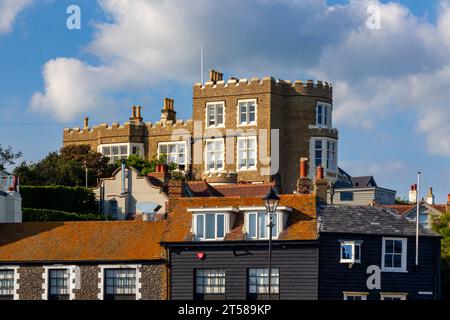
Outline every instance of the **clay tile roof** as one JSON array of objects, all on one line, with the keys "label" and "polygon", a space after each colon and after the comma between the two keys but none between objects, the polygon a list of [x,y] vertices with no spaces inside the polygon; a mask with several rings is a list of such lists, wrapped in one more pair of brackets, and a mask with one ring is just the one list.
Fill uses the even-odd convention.
[{"label": "clay tile roof", "polygon": [[212,186],[207,183],[203,181],[192,181],[187,183],[187,187],[189,188],[191,192],[194,197],[230,197],[234,196],[251,197],[262,197],[267,194],[273,185],[272,183],[250,184],[233,184]]},{"label": "clay tile roof", "polygon": [[436,205],[432,205],[430,206],[437,210],[441,212],[442,213],[446,213],[447,211],[447,205],[445,204],[434,204]]},{"label": "clay tile roof", "polygon": [[135,221],[88,221],[84,222],[31,222],[12,224],[0,224],[0,262],[27,262],[50,261],[119,261],[158,260],[164,258],[164,249],[159,245],[164,227],[164,221],[151,222]]},{"label": "clay tile roof", "polygon": [[398,212],[400,214],[405,214],[417,206],[414,204],[405,204],[387,205],[375,204],[376,207],[393,209],[394,210]]},{"label": "clay tile roof", "polygon": [[[176,242],[193,241],[193,236],[191,232],[192,213],[187,211],[188,208],[198,208],[202,207],[209,208],[219,207],[260,206],[264,206],[262,197],[194,197],[192,198],[178,198],[173,200],[170,205],[167,221],[162,241],[167,243]],[[287,206],[293,209],[289,214],[286,227],[277,239],[284,240],[313,240],[317,239],[317,228],[316,199],[314,194],[309,195],[280,195],[280,201],[279,206]],[[234,224],[234,225],[229,233],[225,235],[225,240],[234,241],[245,240],[245,233],[242,231],[244,223],[244,212],[238,212]]]}]

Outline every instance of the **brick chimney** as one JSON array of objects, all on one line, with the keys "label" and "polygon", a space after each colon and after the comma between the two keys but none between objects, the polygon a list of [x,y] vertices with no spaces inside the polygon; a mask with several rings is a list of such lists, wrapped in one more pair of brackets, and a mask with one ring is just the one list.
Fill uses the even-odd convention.
[{"label": "brick chimney", "polygon": [[327,203],[327,196],[328,182],[324,177],[324,171],[323,166],[319,165],[316,170],[316,174],[314,182],[314,191],[318,200],[322,202]]},{"label": "brick chimney", "polygon": [[132,115],[130,118],[130,122],[136,124],[141,124],[143,120],[143,119],[141,116],[141,106],[132,106]]},{"label": "brick chimney", "polygon": [[414,184],[413,186],[412,184],[409,193],[409,195],[408,199],[410,203],[416,203],[417,201],[417,184]]},{"label": "brick chimney", "polygon": [[170,179],[168,182],[167,187],[167,191],[169,198],[169,200],[173,198],[178,198],[182,197],[183,192],[183,188],[184,184],[182,180],[178,179]]},{"label": "brick chimney", "polygon": [[297,182],[297,190],[296,190],[298,194],[309,194],[310,192],[310,179],[308,179],[307,174],[307,170],[308,160],[305,158],[300,158],[300,167],[299,178]]},{"label": "brick chimney", "polygon": [[84,119],[84,128],[88,128],[89,126],[89,119],[90,118],[86,117]]},{"label": "brick chimney", "polygon": [[164,101],[163,109],[161,111],[161,122],[171,121],[176,122],[176,113],[174,109],[174,100],[169,98],[165,98]]},{"label": "brick chimney", "polygon": [[223,73],[220,72],[213,69],[211,69],[210,72],[210,78],[209,80],[215,83],[218,81],[222,81],[223,79]]},{"label": "brick chimney", "polygon": [[450,194],[448,194],[448,196],[446,208],[446,212],[449,213],[450,213]]}]

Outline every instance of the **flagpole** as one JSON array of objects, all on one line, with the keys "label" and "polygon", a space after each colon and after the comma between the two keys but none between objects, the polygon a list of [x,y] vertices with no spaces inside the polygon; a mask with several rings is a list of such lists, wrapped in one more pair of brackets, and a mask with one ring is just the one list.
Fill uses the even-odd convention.
[{"label": "flagpole", "polygon": [[418,266],[419,262],[419,219],[420,195],[420,176],[421,172],[419,170],[417,177],[417,181],[416,200],[416,248],[415,263],[416,267]]}]

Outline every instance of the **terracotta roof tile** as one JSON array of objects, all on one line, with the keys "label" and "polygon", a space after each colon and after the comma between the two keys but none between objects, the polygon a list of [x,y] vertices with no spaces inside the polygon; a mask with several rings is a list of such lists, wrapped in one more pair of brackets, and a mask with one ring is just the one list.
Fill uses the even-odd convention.
[{"label": "terracotta roof tile", "polygon": [[[198,208],[203,207],[207,208],[237,206],[264,206],[263,201],[261,197],[198,197],[194,198],[180,198],[172,200],[169,209],[167,221],[162,242],[183,242],[192,240],[191,228],[192,214],[186,210],[189,208]],[[288,221],[285,230],[280,234],[279,239],[286,240],[313,240],[317,239],[317,226],[316,199],[314,194],[309,195],[281,195],[280,206],[287,206],[292,207],[293,211],[289,213]],[[243,212],[238,212],[231,231],[225,236],[225,240],[236,241],[243,240],[245,235],[242,231],[244,220]]]},{"label": "terracotta roof tile", "polygon": [[0,224],[0,262],[64,261],[122,261],[145,260],[158,260],[164,258],[164,249],[159,245],[164,227],[164,221],[153,222],[133,221],[88,221],[84,222],[31,222],[16,224]]},{"label": "terracotta roof tile", "polygon": [[446,213],[447,211],[447,205],[445,204],[434,204],[436,205],[432,205],[430,206],[437,210],[441,212],[442,213]]}]

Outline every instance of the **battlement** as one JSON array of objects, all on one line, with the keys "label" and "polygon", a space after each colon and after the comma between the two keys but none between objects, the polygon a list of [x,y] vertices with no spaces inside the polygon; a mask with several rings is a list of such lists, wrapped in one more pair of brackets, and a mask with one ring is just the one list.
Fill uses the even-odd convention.
[{"label": "battlement", "polygon": [[277,79],[268,76],[262,78],[256,77],[248,79],[246,78],[239,79],[235,78],[231,78],[227,81],[222,80],[218,81],[208,81],[203,84],[199,83],[194,84],[194,98],[200,98],[215,97],[223,95],[234,94],[268,93],[270,92],[285,95],[300,95],[321,96],[332,99],[332,87],[331,83],[318,80],[317,81],[309,80],[303,81],[299,80],[293,81],[289,80]]}]

